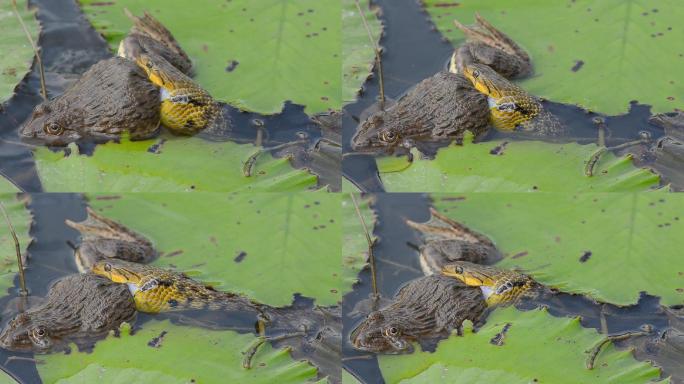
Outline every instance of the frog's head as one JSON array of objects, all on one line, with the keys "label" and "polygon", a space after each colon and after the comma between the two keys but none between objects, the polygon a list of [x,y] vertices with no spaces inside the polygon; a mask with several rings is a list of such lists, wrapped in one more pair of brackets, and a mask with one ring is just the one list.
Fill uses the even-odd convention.
[{"label": "frog's head", "polygon": [[35,107],[30,118],[24,124],[20,129],[20,135],[25,141],[57,146],[62,146],[77,141],[82,138],[82,130],[78,128],[82,126],[82,115],[77,110],[61,105],[60,100],[57,99],[44,102]]},{"label": "frog's head", "polygon": [[5,327],[0,334],[0,347],[14,351],[32,351],[38,353],[46,353],[66,346],[61,341],[56,332],[52,332],[52,328],[56,326],[49,316],[41,316],[41,311],[39,309],[35,311],[21,313],[14,317]]},{"label": "frog's head", "polygon": [[367,120],[360,124],[355,135],[352,139],[352,148],[356,151],[362,152],[366,151],[370,152],[384,150],[391,153],[393,149],[401,144],[403,139],[402,134],[398,128],[386,126],[384,123],[383,112],[372,114]]},{"label": "frog's head", "polygon": [[401,353],[410,353],[413,349],[410,336],[406,334],[404,328],[401,324],[399,319],[390,316],[386,316],[382,311],[374,311],[368,315],[366,319],[353,330],[350,336],[350,340],[354,348],[365,351],[380,353],[396,354]]}]

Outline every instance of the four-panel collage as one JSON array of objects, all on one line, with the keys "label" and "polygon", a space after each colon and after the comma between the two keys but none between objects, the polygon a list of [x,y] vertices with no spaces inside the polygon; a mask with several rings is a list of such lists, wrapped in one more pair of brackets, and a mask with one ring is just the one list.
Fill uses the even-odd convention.
[{"label": "four-panel collage", "polygon": [[679,74],[684,65],[684,5],[672,0],[197,0],[0,0],[0,383],[327,383],[332,384],[513,383],[584,384],[684,383],[684,84]]}]

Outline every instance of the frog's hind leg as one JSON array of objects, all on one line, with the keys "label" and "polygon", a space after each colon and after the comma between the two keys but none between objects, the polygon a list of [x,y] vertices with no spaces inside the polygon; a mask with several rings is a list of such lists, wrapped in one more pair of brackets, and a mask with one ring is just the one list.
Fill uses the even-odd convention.
[{"label": "frog's hind leg", "polygon": [[526,51],[505,34],[493,26],[486,20],[476,13],[476,24],[472,26],[465,25],[454,19],[454,24],[465,34],[469,41],[457,49],[452,58],[451,70],[469,62],[480,62],[490,66],[507,78],[521,77],[529,75],[532,69],[531,59]]},{"label": "frog's hind leg", "polygon": [[135,24],[132,28],[132,32],[148,36],[161,43],[189,62],[190,60],[188,56],[180,46],[180,45],[168,29],[159,21],[146,11],[144,13],[142,17],[134,16],[128,9],[124,9],[126,16]]},{"label": "frog's hind leg", "polygon": [[473,243],[479,243],[494,246],[492,242],[485,236],[472,230],[440,213],[431,206],[430,211],[431,215],[430,220],[424,223],[418,223],[410,220],[406,220],[406,224],[422,233],[426,242],[430,241],[448,239],[457,239]]}]

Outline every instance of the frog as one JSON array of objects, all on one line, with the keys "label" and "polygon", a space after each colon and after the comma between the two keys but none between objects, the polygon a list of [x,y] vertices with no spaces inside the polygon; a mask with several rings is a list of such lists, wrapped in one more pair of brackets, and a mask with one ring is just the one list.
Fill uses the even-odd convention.
[{"label": "frog", "polygon": [[476,24],[469,26],[463,24],[454,19],[454,24],[466,35],[466,42],[455,49],[449,63],[449,71],[455,73],[462,73],[465,66],[473,64],[482,64],[491,68],[502,76],[508,79],[514,79],[526,77],[532,74],[533,66],[529,54],[512,39],[495,27],[478,13],[475,13]]},{"label": "frog", "polygon": [[[170,32],[162,24],[147,13],[141,19],[126,12],[135,24],[125,39],[120,43],[117,57],[102,60],[91,67],[68,89],[61,95],[37,105],[28,119],[19,130],[20,137],[27,142],[52,146],[64,146],[73,142],[90,141],[97,143],[119,140],[125,134],[132,140],[144,140],[157,136],[164,124],[172,133],[191,135],[206,130],[207,137],[224,137],[230,125],[223,116],[222,109],[214,99],[188,76],[192,70],[192,63]],[[166,78],[163,84],[153,74],[163,73]],[[180,125],[176,124],[180,116]]]},{"label": "frog", "polygon": [[117,332],[122,323],[132,323],[136,317],[135,303],[132,296],[126,287],[112,282],[106,278],[92,274],[72,274],[59,279],[51,286],[44,302],[18,314],[8,322],[0,333],[0,347],[11,351],[40,353],[65,352],[70,351],[69,343],[74,343],[81,350],[90,350],[96,341],[104,338],[111,332]]},{"label": "frog", "polygon": [[442,71],[420,82],[393,106],[385,110],[380,110],[370,115],[368,119],[360,123],[352,140],[352,149],[357,152],[384,152],[390,155],[399,149],[409,150],[419,143],[449,141],[453,140],[462,141],[466,131],[471,132],[477,141],[489,131],[489,111],[486,96],[477,91],[468,79],[462,75]]},{"label": "frog", "polygon": [[86,207],[87,216],[84,221],[76,222],[66,219],[65,224],[81,233],[81,244],[75,248],[74,256],[78,269],[82,274],[90,271],[93,265],[99,261],[114,258],[139,263],[150,263],[158,257],[158,253],[151,241],[144,236],[113,220],[100,215],[90,207]]},{"label": "frog", "polygon": [[123,133],[128,133],[131,140],[145,140],[158,134],[160,118],[160,90],[148,79],[146,74],[135,62],[119,57],[114,57],[99,62],[90,67],[65,93],[51,100],[46,101],[36,106],[28,120],[20,129],[20,137],[27,142],[44,144],[50,146],[62,146],[79,141],[89,141],[100,143],[119,139]]},{"label": "frog", "polygon": [[434,208],[430,206],[430,220],[424,223],[419,223],[408,219],[404,220],[408,226],[418,231],[423,239],[423,244],[418,248],[421,268],[425,275],[440,274],[443,267],[455,261],[467,261],[482,264],[494,264],[503,258],[502,254],[488,237],[452,219],[441,213]]},{"label": "frog", "polygon": [[465,261],[456,261],[449,264],[444,265],[441,271],[442,275],[455,278],[469,286],[480,288],[488,306],[505,306],[517,303],[523,298],[534,298],[547,289],[526,274],[515,271],[492,266],[477,264]]},{"label": "frog", "polygon": [[249,310],[254,311],[267,320],[268,316],[264,312],[265,306],[236,293],[219,291],[210,286],[194,280],[181,272],[177,272],[151,265],[142,264],[116,259],[107,259],[98,262],[93,265],[91,272],[128,287],[129,291],[133,296],[137,310],[146,313],[154,313],[193,310],[228,311],[242,311]]},{"label": "frog", "polygon": [[[454,51],[447,71],[442,71],[420,82],[394,105],[386,109],[380,109],[359,124],[352,139],[352,149],[357,152],[392,153],[401,148],[408,150],[415,147],[425,155],[431,154],[423,149],[426,144],[455,142],[461,144],[467,130],[473,134],[473,143],[482,140],[492,127],[504,131],[520,131],[533,137],[561,135],[566,130],[558,119],[543,107],[540,101],[509,80],[530,75],[533,68],[529,55],[507,35],[495,28],[481,16],[477,15],[478,25],[467,27],[455,21],[468,37],[468,41]],[[498,93],[494,93],[484,85],[492,85]],[[490,71],[479,71],[479,67],[486,67]]]},{"label": "frog", "polygon": [[350,343],[356,349],[375,353],[394,354],[411,353],[414,349],[412,343],[417,342],[424,346],[438,339],[448,337],[453,330],[461,335],[463,321],[468,320],[478,325],[487,306],[480,290],[466,285],[455,279],[440,275],[430,275],[411,280],[398,291],[390,304],[376,311],[371,312],[365,319],[358,324],[350,334]]}]

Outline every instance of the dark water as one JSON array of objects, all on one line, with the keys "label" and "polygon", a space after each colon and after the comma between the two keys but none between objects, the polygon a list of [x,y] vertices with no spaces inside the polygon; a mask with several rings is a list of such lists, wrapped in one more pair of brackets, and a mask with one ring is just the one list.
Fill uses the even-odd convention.
[{"label": "dark water", "polygon": [[[429,209],[430,201],[428,195],[420,194],[394,193],[390,194],[382,193],[373,195],[375,199],[373,208],[378,218],[374,233],[379,239],[374,248],[376,264],[378,291],[383,299],[389,299],[408,281],[423,276],[420,267],[418,253],[414,246],[422,244],[416,232],[405,224],[406,218],[418,222],[426,222],[430,217]],[[609,334],[618,334],[629,331],[639,331],[641,326],[647,324],[653,327],[656,333],[660,333],[667,329],[670,323],[666,312],[661,305],[657,297],[642,294],[637,304],[624,307],[607,304],[598,303],[583,296],[561,293],[530,302],[523,302],[517,307],[523,311],[545,305],[551,315],[559,317],[581,317],[581,326],[602,331],[602,320]],[[366,268],[359,275],[359,282],[343,300],[343,368],[364,383],[384,383],[375,354],[354,350],[349,341],[349,334],[359,322],[363,320],[368,313],[368,307],[364,304],[372,293],[370,269]]]},{"label": "dark water", "polygon": [[[45,70],[49,99],[62,94],[66,88],[93,64],[112,55],[107,43],[91,26],[82,14],[74,0],[32,0],[31,5],[38,8],[37,16],[42,28],[38,43],[42,50],[42,59]],[[28,192],[42,192],[42,187],[38,177],[30,148],[21,144],[17,133],[20,126],[29,116],[34,107],[41,101],[38,70],[34,61],[34,67],[18,86],[15,95],[0,107],[0,173],[8,178],[22,190]],[[258,142],[266,148],[274,147],[280,144],[304,140],[309,148],[321,139],[321,128],[304,113],[304,107],[287,102],[280,114],[266,116],[257,113],[245,112],[224,104],[224,112],[231,118],[233,125],[230,140],[238,142]],[[82,143],[81,148],[83,153],[92,153],[93,144]],[[304,163],[298,167],[305,167],[310,164]],[[335,173],[340,174],[336,166]]]},{"label": "dark water", "polygon": [[[412,0],[371,0],[382,9],[381,17],[384,27],[384,33],[380,42],[383,49],[382,60],[386,98],[396,100],[419,82],[441,70],[447,70],[446,66],[454,48],[438,31],[418,1]],[[584,144],[597,142],[598,130],[594,119],[599,116],[605,120],[606,134],[606,145],[612,146],[640,139],[640,132],[645,131],[655,140],[663,135],[663,129],[647,123],[650,116],[650,107],[633,102],[627,114],[616,116],[607,116],[588,111],[576,106],[545,101],[544,104],[548,110],[559,118],[568,129],[567,136],[558,140],[566,142],[570,141]],[[379,98],[379,82],[376,72],[373,77],[365,83],[362,95],[356,103],[346,106],[343,121],[343,157],[342,175],[364,192],[383,192],[384,188],[378,175],[373,154],[353,153],[350,144],[363,111],[372,106]],[[511,140],[521,140],[520,135],[502,133],[492,129],[484,140],[502,139]],[[640,161],[639,166],[649,165],[645,162]],[[447,146],[447,142],[437,146]]]}]

